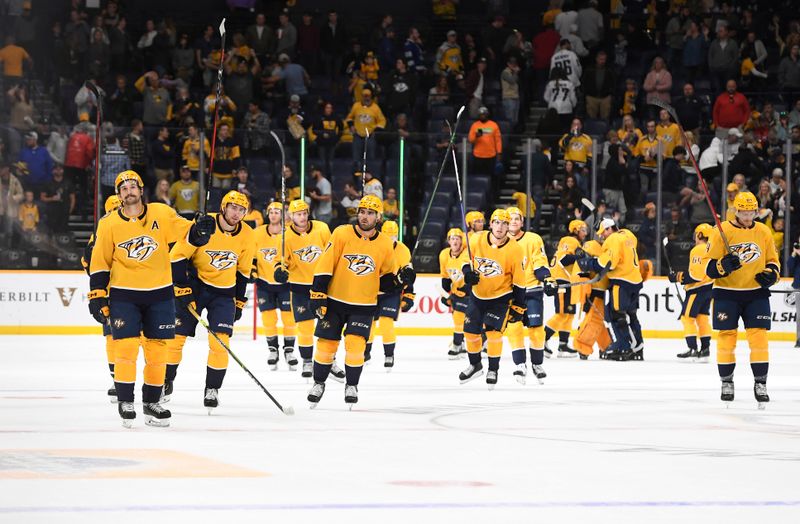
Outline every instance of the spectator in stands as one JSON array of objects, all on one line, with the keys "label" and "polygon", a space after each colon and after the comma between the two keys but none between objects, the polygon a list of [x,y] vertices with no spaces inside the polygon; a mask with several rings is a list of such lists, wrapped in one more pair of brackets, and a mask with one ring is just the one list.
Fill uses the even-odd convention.
[{"label": "spectator in stands", "polygon": [[[100,178],[102,198],[103,203],[107,197],[113,195],[116,191],[115,184],[117,175],[121,172],[133,168],[130,157],[130,153],[124,149],[114,135],[106,136],[106,144],[102,149],[100,165]],[[155,180],[148,175],[146,168],[136,172],[142,176],[146,188],[151,189],[155,184]]]},{"label": "spectator in stands", "polygon": [[580,215],[576,214],[576,211],[580,210],[582,205],[581,201],[583,194],[579,187],[575,176],[567,175],[564,182],[561,192],[557,212],[556,223],[565,223],[575,218],[579,218]]},{"label": "spectator in stands", "polygon": [[341,119],[334,114],[333,104],[329,102],[324,103],[322,114],[314,120],[312,128],[319,154],[319,157],[323,159],[325,167],[325,172],[331,173],[333,156],[335,148],[339,141],[342,131]]},{"label": "spectator in stands", "polygon": [[567,128],[573,117],[577,103],[576,88],[572,82],[566,79],[566,74],[564,70],[560,68],[556,68],[552,70],[551,81],[545,86],[544,99],[549,108],[556,110],[559,116],[560,126],[562,131]]},{"label": "spectator in stands", "polygon": [[516,127],[518,120],[520,104],[520,91],[519,87],[520,81],[520,67],[515,57],[510,56],[506,63],[506,68],[502,71],[500,76],[501,84],[501,95],[505,118],[511,125],[512,130]]},{"label": "spectator in stands", "polygon": [[592,49],[600,45],[603,40],[604,28],[603,16],[598,10],[598,0],[590,0],[585,6],[577,11],[577,35],[586,46],[587,48]]},{"label": "spectator in stands", "polygon": [[656,132],[659,140],[662,144],[662,153],[664,158],[672,158],[674,148],[682,143],[682,139],[680,129],[677,124],[673,122],[667,110],[661,109],[659,112],[659,121],[656,127]]},{"label": "spectator in stands", "polygon": [[10,233],[13,223],[18,216],[18,212],[19,204],[24,200],[24,192],[23,187],[18,178],[11,173],[9,164],[4,161],[0,163],[0,231]]},{"label": "spectator in stands", "polygon": [[225,85],[225,90],[228,95],[235,105],[237,109],[232,115],[237,123],[240,120],[249,103],[254,99],[257,75],[259,75],[261,66],[255,56],[255,52],[251,48],[249,58],[231,54],[226,56],[225,61],[225,67],[227,74]]},{"label": "spectator in stands", "polygon": [[152,197],[150,201],[156,203],[161,203],[166,205],[172,207],[172,201],[169,195],[170,186],[170,182],[166,179],[162,179],[164,178],[158,180],[154,189],[152,193]]},{"label": "spectator in stands", "polygon": [[194,49],[190,46],[188,33],[181,33],[177,46],[171,51],[171,64],[176,76],[185,79],[191,79],[194,75],[194,63],[195,65]]},{"label": "spectator in stands", "polygon": [[609,147],[609,160],[606,166],[605,175],[603,179],[602,191],[604,199],[610,208],[619,210],[623,217],[627,214],[627,208],[623,190],[628,179],[628,158],[623,147],[619,145],[613,145]]},{"label": "spectator in stands", "polygon": [[290,96],[294,94],[299,95],[302,101],[305,105],[308,94],[308,88],[311,84],[311,78],[303,66],[296,63],[292,63],[289,55],[285,53],[281,53],[278,58],[280,70],[277,76],[279,80],[283,80],[286,90],[286,94]]},{"label": "spectator in stands", "polygon": [[555,23],[555,28],[560,34],[562,39],[570,40],[571,48],[579,57],[588,56],[588,51],[581,40],[576,33],[578,27],[577,23],[578,13],[573,9],[568,9],[556,16]]},{"label": "spectator in stands", "polygon": [[[218,128],[222,123],[229,125],[229,130],[233,131],[234,123],[233,116],[237,113],[238,107],[231,98],[227,95],[223,84],[220,90],[218,121]],[[214,123],[214,114],[216,106],[216,82],[215,82],[210,93],[204,98],[203,108],[205,115],[205,125],[207,130],[212,130]]]},{"label": "spectator in stands", "polygon": [[40,219],[40,215],[38,206],[34,199],[34,193],[31,189],[24,192],[24,200],[19,207],[18,215],[19,225],[23,233],[28,233],[34,232],[37,230]]},{"label": "spectator in stands", "polygon": [[157,138],[151,143],[151,152],[153,163],[155,177],[157,181],[164,180],[168,181],[167,189],[174,179],[174,167],[176,159],[175,152],[170,141],[170,133],[166,126],[159,128]]},{"label": "spectator in stands", "polygon": [[195,40],[194,44],[196,65],[202,73],[203,85],[207,87],[211,87],[216,77],[221,57],[218,49],[219,45],[216,35],[216,28],[211,25],[207,25],[204,29],[203,34]]},{"label": "spectator in stands", "polygon": [[757,38],[755,31],[749,30],[740,50],[741,65],[740,70],[742,81],[746,83],[750,90],[763,88],[764,82],[760,80],[758,82],[751,77],[766,79],[766,62],[768,55],[766,48],[761,40]]},{"label": "spectator in stands", "polygon": [[6,87],[15,85],[21,82],[23,78],[24,72],[23,66],[26,62],[30,69],[33,65],[33,61],[31,57],[25,49],[16,45],[16,40],[14,36],[9,34],[5,38],[5,46],[0,49],[0,61],[3,65],[3,74]]},{"label": "spectator in stands", "polygon": [[87,71],[90,77],[105,79],[110,71],[111,59],[111,55],[110,46],[104,32],[95,29],[92,34],[92,40],[87,53]]},{"label": "spectator in stands", "polygon": [[142,94],[143,98],[143,115],[142,120],[145,126],[152,126],[154,127],[164,125],[172,118],[172,105],[170,95],[166,88],[161,85],[161,81],[158,74],[154,71],[149,71],[143,75],[136,81],[135,86]]},{"label": "spectator in stands", "polygon": [[457,33],[454,29],[447,32],[446,39],[437,50],[434,65],[434,73],[452,77],[458,80],[463,79],[464,65],[460,46],[457,42]]},{"label": "spectator in stands", "polygon": [[295,94],[290,96],[288,106],[281,109],[276,115],[275,122],[277,127],[287,130],[288,134],[285,138],[287,144],[292,146],[287,153],[294,156],[295,146],[299,146],[299,141],[306,133],[311,124],[302,105],[300,96]]},{"label": "spectator in stands", "polygon": [[673,104],[678,117],[684,129],[698,136],[704,112],[704,105],[695,94],[693,83],[686,82],[683,87],[683,96],[676,98]]},{"label": "spectator in stands", "polygon": [[747,99],[743,94],[737,91],[737,84],[735,80],[728,80],[726,86],[726,91],[718,96],[713,107],[713,122],[716,129],[716,136],[720,138],[725,137],[729,129],[734,128],[742,128],[750,118],[751,109]]},{"label": "spectator in stands", "polygon": [[[64,164],[68,137],[63,126],[55,126],[51,128],[46,147],[54,164]],[[0,162],[2,158],[0,154]]]},{"label": "spectator in stands", "polygon": [[642,194],[651,191],[655,191],[655,186],[657,163],[658,153],[660,146],[660,141],[657,134],[655,120],[648,120],[646,124],[646,133],[639,142],[638,147],[638,155],[641,159],[639,166],[640,179]]},{"label": "spectator in stands", "polygon": [[308,192],[308,196],[311,200],[313,217],[318,220],[330,225],[333,217],[332,194],[332,187],[330,181],[325,178],[321,169],[316,166],[312,166],[311,171],[311,175],[315,185]]},{"label": "spectator in stands", "polygon": [[[552,164],[549,157],[543,152],[541,140],[537,138],[532,141],[533,150],[531,154],[531,192],[536,210],[533,218],[533,222],[534,227],[538,228],[543,199],[545,195],[545,190],[550,184],[553,178],[553,173]],[[525,178],[521,177],[516,191],[527,193],[527,184]]]},{"label": "spectator in stands", "polygon": [[474,69],[470,71],[464,83],[464,89],[467,99],[467,106],[470,118],[479,118],[478,110],[483,106],[483,95],[485,95],[489,86],[486,75],[486,69],[489,63],[485,58],[481,58]]},{"label": "spectator in stands", "polygon": [[638,145],[643,136],[642,131],[636,126],[633,118],[629,113],[622,118],[622,126],[616,133],[623,147],[628,149],[628,155],[635,155],[638,150]]},{"label": "spectator in stands", "polygon": [[[690,227],[693,228],[702,223],[713,223],[714,219],[707,202],[704,191],[702,190],[701,181],[695,177],[696,186],[693,190],[689,185],[681,189],[680,193],[682,198],[680,206],[689,209],[690,213]],[[712,201],[718,202],[716,195],[714,193],[713,186],[710,187]]]},{"label": "spectator in stands", "polygon": [[244,194],[249,198],[251,203],[255,206],[256,204],[257,189],[255,184],[249,178],[249,172],[246,166],[239,166],[236,170],[236,178],[233,189]]},{"label": "spectator in stands", "polygon": [[607,67],[607,53],[603,50],[599,50],[596,55],[594,65],[587,68],[584,72],[581,82],[586,98],[586,112],[588,118],[608,120],[611,112],[612,98],[612,94],[616,88],[617,81],[615,71],[611,68]]},{"label": "spectator in stands", "polygon": [[111,61],[111,71],[115,72],[124,70],[132,57],[133,45],[129,34],[127,30],[127,19],[121,15],[117,22],[109,30]]},{"label": "spectator in stands", "polygon": [[[369,166],[363,175],[363,195],[373,195],[382,201],[384,196],[383,191],[383,187],[381,181],[374,177]],[[362,180],[360,171],[353,174],[359,182]]]},{"label": "spectator in stands", "polygon": [[402,58],[398,58],[394,63],[395,67],[385,79],[382,93],[385,98],[386,114],[387,118],[393,118],[400,113],[412,114],[415,104],[418,86],[418,78],[415,72],[409,72],[405,62]]},{"label": "spectator in stands", "polygon": [[[755,195],[760,209],[773,209],[775,201],[774,200],[771,188],[771,182],[765,179],[759,183],[758,190]],[[781,178],[783,173],[779,171]],[[777,171],[780,168],[776,168]]]},{"label": "spectator in stands", "polygon": [[662,167],[662,190],[664,193],[664,201],[672,204],[680,190],[685,185],[684,181],[685,175],[681,165],[685,160],[687,151],[683,146],[677,144],[673,149],[669,157],[665,156]]},{"label": "spectator in stands", "polygon": [[[131,132],[126,135],[122,144],[128,155],[130,163],[130,168],[139,174],[145,180],[147,180],[147,162],[146,151],[147,147],[144,135],[144,125],[142,121],[138,119],[134,119],[131,123]],[[113,186],[113,180],[111,185]]]},{"label": "spectator in stands", "polygon": [[550,72],[551,78],[554,69],[559,68],[563,70],[567,80],[568,80],[577,88],[581,86],[582,67],[579,58],[572,49],[572,45],[568,39],[560,39],[559,49],[552,55],[550,65]]},{"label": "spectator in stands", "polygon": [[701,30],[700,24],[696,21],[692,20],[684,37],[683,60],[683,65],[687,74],[687,80],[694,84],[704,69],[707,60],[708,52],[708,37],[709,29],[704,24]]},{"label": "spectator in stands", "polygon": [[471,125],[468,135],[468,139],[473,147],[473,165],[475,174],[484,175],[488,175],[495,179],[495,166],[498,160],[498,156],[502,154],[502,138],[500,130],[496,122],[489,119],[489,110],[485,107],[480,107],[478,111],[479,119]]},{"label": "spectator in stands", "polygon": [[278,55],[284,53],[290,57],[294,57],[297,43],[297,30],[294,25],[290,22],[288,10],[284,9],[279,15],[279,26],[277,30],[277,43],[275,53]]},{"label": "spectator in stands", "polygon": [[546,24],[539,33],[535,35],[532,41],[533,49],[533,60],[532,67],[537,88],[535,99],[542,100],[543,90],[545,85],[549,79],[550,75],[551,60],[560,42],[560,35],[554,29],[552,24]]},{"label": "spectator in stands", "polygon": [[111,91],[111,95],[107,99],[108,114],[105,116],[113,122],[124,125],[130,123],[133,116],[135,102],[140,96],[133,87],[128,84],[125,74],[118,74],[116,77],[116,88]]},{"label": "spectator in stands", "polygon": [[383,220],[390,220],[397,221],[399,218],[399,202],[397,198],[397,190],[391,187],[386,190],[386,197],[383,201]]},{"label": "spectator in stands", "polygon": [[28,95],[28,87],[24,84],[15,84],[7,91],[6,96],[10,114],[8,122],[11,126],[19,131],[23,131],[33,127],[33,117],[35,113],[35,109]]},{"label": "spectator in stands", "polygon": [[[439,105],[447,105],[450,99],[450,88],[446,76],[438,76],[436,79],[435,85],[431,87],[428,93],[428,106],[429,110],[432,106]],[[800,110],[798,110],[798,123],[800,123]]]},{"label": "spectator in stands", "polygon": [[778,84],[781,90],[789,102],[800,100],[800,44],[795,44],[791,46],[789,54],[782,59],[779,65],[778,72]]},{"label": "spectator in stands", "polygon": [[262,111],[260,106],[257,100],[251,100],[248,105],[248,111],[245,115],[243,125],[244,134],[243,145],[243,152],[246,157],[250,158],[258,156],[266,156],[267,148],[271,140],[270,133],[270,119],[268,114]]},{"label": "spectator in stands", "polygon": [[667,62],[669,68],[673,69],[681,63],[685,41],[685,36],[690,28],[691,20],[690,16],[691,12],[690,7],[685,5],[676,9],[667,23],[664,30],[667,42],[668,50]]},{"label": "spectator in stands", "polygon": [[[298,199],[302,197],[300,190],[300,182],[299,177],[295,175],[292,166],[286,165],[283,170],[283,175],[285,180],[286,196],[287,201]],[[280,199],[281,197],[279,188],[276,195],[276,199]],[[277,187],[280,188],[280,182],[278,182]]]},{"label": "spectator in stands", "polygon": [[25,188],[34,191],[35,196],[39,194],[44,184],[50,179],[53,169],[53,161],[49,153],[46,148],[39,146],[38,141],[38,134],[34,131],[29,131],[25,136],[25,145],[21,150],[19,156],[19,161],[25,162],[29,171],[28,179],[24,181]]},{"label": "spectator in stands", "polygon": [[497,75],[500,66],[503,62],[504,50],[504,46],[512,32],[505,24],[506,21],[504,15],[496,14],[489,25],[483,29],[481,36],[482,43],[485,49],[485,53],[490,63],[492,75]]},{"label": "spectator in stands", "polygon": [[419,32],[417,28],[413,26],[409,28],[408,35],[403,47],[403,56],[410,71],[414,71],[419,75],[424,75],[427,70],[424,60],[425,53],[422,40]]},{"label": "spectator in stands", "polygon": [[274,31],[266,22],[266,17],[264,13],[257,13],[255,20],[255,24],[249,26],[246,30],[245,36],[248,46],[254,50],[260,62],[265,63],[264,61],[273,53],[277,42]]},{"label": "spectator in stands", "polygon": [[320,29],[318,25],[314,23],[313,14],[309,11],[305,11],[302,16],[302,22],[298,29],[298,42],[297,46],[298,56],[298,60],[306,70],[312,73],[316,73],[318,69],[318,58],[320,50]]},{"label": "spectator in stands", "polygon": [[785,190],[785,182],[783,170],[777,167],[772,170],[771,176],[771,180],[768,182],[770,187],[770,194],[774,196]]},{"label": "spectator in stands", "polygon": [[576,163],[579,167],[583,167],[589,162],[593,155],[592,148],[593,142],[592,138],[582,132],[582,121],[578,118],[574,118],[571,123],[569,132],[563,135],[559,142],[559,146],[565,161],[570,160]]},{"label": "spectator in stands", "polygon": [[173,203],[177,213],[188,220],[192,220],[199,209],[199,195],[200,189],[198,180],[193,180],[192,171],[188,165],[183,165],[180,170],[180,178],[170,186],[169,193],[169,198]]},{"label": "spectator in stands", "polygon": [[[171,127],[186,128],[190,125],[193,125],[203,120],[203,111],[199,104],[191,95],[188,87],[182,86],[177,88],[172,117]],[[178,131],[176,136],[180,137],[184,135],[183,131]]]},{"label": "spectator in stands", "polygon": [[352,152],[352,159],[354,168],[358,165],[363,153],[365,146],[367,149],[367,158],[375,158],[375,139],[366,139],[367,134],[372,135],[378,130],[383,130],[386,126],[386,119],[380,107],[373,100],[373,94],[371,89],[364,89],[362,93],[362,101],[354,103],[346,119],[347,124],[353,137]]},{"label": "spectator in stands", "polygon": [[346,212],[347,216],[348,222],[352,224],[356,223],[357,219],[357,210],[361,198],[360,194],[355,188],[354,184],[347,182],[344,187],[344,194],[340,202]]},{"label": "spectator in stands", "polygon": [[156,29],[155,23],[151,18],[145,21],[145,30],[137,43],[137,47],[141,55],[145,69],[151,69],[154,64],[154,54],[153,43],[158,33]]},{"label": "spectator in stands", "polygon": [[708,51],[708,66],[712,81],[712,89],[716,92],[720,92],[730,79],[738,77],[739,47],[736,41],[730,38],[729,27],[724,24],[720,24],[716,31],[717,37],[710,45]]},{"label": "spectator in stands", "polygon": [[331,89],[334,95],[339,93],[340,85],[337,81],[342,69],[342,58],[345,52],[348,40],[343,25],[338,23],[338,14],[335,9],[330,9],[327,14],[327,23],[322,26],[320,36],[320,44],[323,69],[324,73],[331,81]]},{"label": "spectator in stands", "polygon": [[666,235],[670,242],[681,242],[689,240],[690,234],[689,226],[686,222],[679,207],[672,207],[670,211],[670,218],[666,224]]},{"label": "spectator in stands", "polygon": [[422,143],[424,142],[424,138],[414,132],[410,120],[405,113],[399,113],[394,120],[393,124],[390,129],[391,133],[391,137],[386,149],[388,158],[399,158],[400,154],[400,139],[404,139],[404,153],[406,161],[414,161],[422,158],[423,152]]},{"label": "spectator in stands", "polygon": [[368,51],[361,60],[360,64],[355,64],[363,75],[363,78],[369,83],[374,85],[377,81],[379,76],[380,66],[373,51]]},{"label": "spectator in stands", "polygon": [[68,141],[64,164],[66,177],[80,190],[84,190],[88,189],[86,178],[86,170],[95,157],[95,149],[94,136],[89,134],[90,127],[87,122],[80,122],[74,129]]},{"label": "spectator in stands", "polygon": [[[672,75],[666,68],[666,64],[663,58],[659,56],[653,59],[651,68],[645,78],[643,85],[643,89],[646,94],[646,103],[651,104],[653,100],[659,100],[667,103],[671,102]],[[648,106],[648,110],[655,111],[649,106]]]},{"label": "spectator in stands", "polygon": [[583,219],[586,224],[589,234],[587,238],[590,239],[597,239],[597,235],[596,232],[601,221],[609,214],[607,204],[603,199],[596,202],[595,210],[591,212]]},{"label": "spectator in stands", "polygon": [[75,69],[81,73],[84,71],[84,64],[85,55],[88,49],[90,40],[90,27],[82,17],[80,11],[74,9],[70,11],[70,21],[64,25],[64,36],[67,42],[71,42],[72,51],[74,52],[74,61]]},{"label": "spectator in stands", "polygon": [[212,187],[224,190],[231,189],[234,172],[239,166],[241,162],[239,146],[237,141],[231,134],[228,124],[221,124],[218,127],[217,142],[213,145],[216,149],[214,153],[215,157],[211,180]]}]

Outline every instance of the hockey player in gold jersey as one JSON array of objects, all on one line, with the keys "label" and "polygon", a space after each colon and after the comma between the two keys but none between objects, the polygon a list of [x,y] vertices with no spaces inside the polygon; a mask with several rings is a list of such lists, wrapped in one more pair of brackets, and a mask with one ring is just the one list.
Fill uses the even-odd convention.
[{"label": "hockey player in gold jersey", "polygon": [[713,279],[712,297],[713,301],[713,328],[718,330],[717,343],[717,356],[718,370],[721,380],[721,401],[730,402],[734,400],[734,385],[733,380],[738,323],[740,318],[743,322],[750,351],[750,364],[754,379],[754,395],[761,409],[769,400],[766,385],[769,366],[769,354],[767,332],[771,328],[770,287],[778,281],[780,268],[778,256],[770,230],[763,224],[754,221],[759,205],[755,196],[748,192],[740,192],[734,200],[735,218],[721,224],[722,232],[716,228],[711,232],[703,259],[706,275]]},{"label": "hockey player in gold jersey", "polygon": [[[605,295],[609,285],[608,276],[602,276],[598,281],[591,284],[585,284],[591,288],[584,300],[583,308],[584,316],[574,339],[575,348],[579,353],[581,359],[586,360],[593,352],[595,343],[598,347],[601,359],[605,357],[605,353],[611,343],[611,338],[605,320]],[[582,249],[588,256],[599,257],[602,253],[602,246],[597,240],[586,241]]]},{"label": "hockey player in gold jersey", "polygon": [[[550,262],[550,271],[552,276],[560,285],[567,284],[575,280],[579,271],[574,262],[582,255],[580,249],[589,232],[586,223],[581,220],[572,220],[568,226],[568,234],[560,240],[555,253]],[[577,294],[578,290],[574,288],[563,288],[554,296],[555,314],[546,322],[544,338],[546,344],[556,331],[559,337],[558,356],[568,358],[577,357],[577,352],[572,348],[568,346],[568,342],[576,309]],[[551,357],[552,351],[545,345],[545,356]]]},{"label": "hockey player in gold jersey", "polygon": [[484,231],[485,223],[485,218],[483,213],[479,211],[471,211],[466,213],[465,218],[466,225],[468,229],[467,233],[467,240],[471,239],[472,235],[480,232]]},{"label": "hockey player in gold jersey", "polygon": [[222,199],[220,213],[208,215],[215,219],[216,229],[207,244],[200,249],[183,240],[178,241],[170,250],[176,305],[176,337],[167,343],[168,353],[164,391],[164,401],[171,395],[186,338],[194,336],[198,322],[187,308],[192,308],[198,313],[206,310],[209,327],[213,331],[208,333],[209,350],[208,354],[203,404],[210,411],[218,406],[218,397],[228,365],[228,353],[219,340],[229,347],[235,321],[239,320],[247,300],[246,289],[251,271],[255,245],[252,228],[242,220],[249,208],[249,197],[237,191],[230,191]]},{"label": "hockey player in gold jersey", "polygon": [[174,337],[175,308],[173,296],[173,284],[169,258],[169,244],[183,239],[198,247],[206,244],[215,228],[214,218],[202,215],[193,223],[177,215],[174,209],[160,203],[144,204],[142,198],[144,190],[141,178],[134,171],[123,171],[115,180],[116,191],[122,202],[121,208],[99,220],[90,266],[89,311],[101,325],[110,321],[115,347],[115,381],[118,399],[118,410],[125,426],[129,428],[136,415],[133,403],[140,332],[144,334],[145,367],[142,394],[146,424],[168,427],[171,414],[159,404],[166,368],[166,342]]},{"label": "hockey player in gold jersey", "polygon": [[447,233],[447,241],[449,246],[441,251],[439,255],[440,274],[443,290],[445,294],[441,299],[442,303],[452,309],[453,326],[453,337],[447,354],[451,360],[460,358],[466,351],[464,347],[464,320],[469,298],[469,288],[464,284],[462,269],[464,265],[470,263],[466,246],[466,238],[463,231],[457,228],[452,228]]},{"label": "hockey player in gold jersey", "polygon": [[268,364],[272,370],[277,369],[279,357],[278,310],[283,328],[283,342],[284,358],[290,370],[294,371],[298,363],[294,353],[295,339],[295,322],[291,307],[291,299],[288,283],[280,283],[275,280],[275,270],[281,259],[281,254],[284,248],[281,244],[282,236],[282,219],[283,207],[280,202],[271,202],[267,208],[267,224],[256,229],[254,235],[256,245],[255,250],[255,265],[257,303],[260,310],[268,348]]},{"label": "hockey player in gold jersey", "polygon": [[[310,219],[308,203],[301,199],[296,199],[289,203],[289,211],[291,222],[285,233],[285,266],[276,268],[274,276],[277,283],[289,283],[291,294],[291,304],[297,332],[298,349],[303,362],[301,376],[305,378],[311,378],[313,370],[313,361],[315,314],[310,305],[310,292],[316,266],[331,235],[328,225],[323,222]],[[340,382],[344,381],[345,374],[334,362],[331,374]]]},{"label": "hockey player in gold jersey", "polygon": [[[394,367],[396,338],[394,323],[398,320],[400,311],[407,312],[413,307],[415,298],[413,284],[405,287],[392,292],[379,294],[377,311],[371,329],[365,352],[365,362],[370,360],[373,341],[377,327],[382,340],[384,352],[384,367],[388,373]],[[397,268],[413,267],[411,263],[411,254],[408,248],[402,243],[398,241],[399,227],[395,221],[387,221],[382,225],[381,232],[393,241],[395,262]]]},{"label": "hockey player in gold jersey", "polygon": [[530,353],[532,369],[538,381],[542,384],[546,374],[543,367],[544,349],[544,337],[543,316],[544,310],[543,295],[553,296],[557,291],[556,281],[551,277],[543,242],[538,234],[524,231],[522,227],[524,218],[523,212],[518,207],[508,207],[507,211],[509,215],[509,225],[508,236],[516,241],[522,250],[525,269],[526,305],[526,313],[522,322],[508,323],[505,334],[509,341],[515,366],[513,374],[517,381],[522,384],[526,383],[527,368],[526,361],[525,327],[530,341]]},{"label": "hockey player in gold jersey", "polygon": [[[684,336],[689,350],[676,355],[679,359],[691,358],[707,362],[710,353],[711,327],[709,319],[712,285],[712,279],[706,275],[703,259],[706,249],[706,244],[713,230],[713,226],[706,224],[700,224],[695,228],[694,235],[695,244],[689,255],[689,263],[687,271],[670,272],[669,281],[684,285],[685,297],[683,302],[680,319],[684,327]],[[700,341],[699,350],[697,342],[698,336]]]},{"label": "hockey player in gold jersey", "polygon": [[638,360],[643,358],[643,348],[639,344],[634,348],[631,343],[631,330],[636,341],[641,340],[641,329],[637,315],[639,291],[642,287],[642,276],[639,268],[637,250],[637,239],[633,233],[626,229],[619,229],[614,220],[607,217],[600,222],[597,235],[603,239],[602,252],[599,257],[580,257],[577,262],[582,271],[598,273],[607,273],[609,280],[609,289],[606,316],[613,332],[613,341],[605,356],[610,360]]},{"label": "hockey player in gold jersey", "polygon": [[314,383],[307,397],[313,409],[324,395],[326,381],[344,331],[346,384],[344,400],[350,407],[358,401],[358,385],[364,362],[364,353],[372,322],[377,308],[379,291],[390,293],[414,283],[415,275],[409,264],[395,274],[396,265],[392,240],[376,229],[383,210],[382,201],[373,195],[366,195],[359,201],[356,224],[339,226],[334,232],[316,268],[311,293],[311,308],[320,319],[316,328],[317,343],[313,371]]},{"label": "hockey player in gold jersey", "polygon": [[470,301],[465,318],[465,334],[469,365],[458,377],[462,384],[482,375],[484,370],[481,361],[481,333],[485,332],[487,339],[488,367],[486,382],[491,390],[496,385],[503,342],[501,338],[507,323],[521,323],[526,311],[525,294],[526,284],[523,252],[518,243],[508,236],[510,216],[505,209],[497,209],[492,213],[488,231],[475,234],[470,241],[473,262],[462,267],[465,283],[471,287]]}]

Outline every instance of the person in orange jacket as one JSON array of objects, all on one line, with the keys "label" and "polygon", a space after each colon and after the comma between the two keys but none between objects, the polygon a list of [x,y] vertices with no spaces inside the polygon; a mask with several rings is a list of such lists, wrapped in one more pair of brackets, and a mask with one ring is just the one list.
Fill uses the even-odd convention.
[{"label": "person in orange jacket", "polygon": [[500,130],[496,122],[489,119],[489,109],[482,106],[479,110],[479,120],[473,123],[469,130],[468,139],[473,146],[473,152],[474,160],[473,164],[475,174],[486,175],[493,175],[498,155],[502,155],[502,139]]}]

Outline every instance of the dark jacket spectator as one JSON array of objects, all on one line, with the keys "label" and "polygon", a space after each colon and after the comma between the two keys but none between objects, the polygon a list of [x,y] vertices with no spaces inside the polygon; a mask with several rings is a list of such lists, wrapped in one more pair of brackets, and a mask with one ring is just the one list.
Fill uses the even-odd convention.
[{"label": "dark jacket spectator", "polygon": [[127,82],[126,75],[119,74],[116,79],[116,89],[112,90],[107,100],[108,114],[107,118],[114,123],[125,126],[129,125],[133,116],[134,103],[139,97],[139,93],[131,86]]},{"label": "dark jacket spectator", "polygon": [[263,57],[270,55],[274,52],[276,41],[275,33],[271,27],[266,24],[266,16],[262,13],[256,14],[256,23],[248,27],[245,35],[247,43],[255,52],[258,56]]}]

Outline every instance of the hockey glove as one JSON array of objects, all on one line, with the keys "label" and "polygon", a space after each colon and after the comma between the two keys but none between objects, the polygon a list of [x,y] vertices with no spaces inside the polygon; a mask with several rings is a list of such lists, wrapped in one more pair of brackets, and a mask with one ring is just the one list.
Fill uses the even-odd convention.
[{"label": "hockey glove", "polygon": [[235,313],[234,322],[239,321],[241,318],[243,313],[243,309],[246,305],[247,299],[238,299],[238,297],[235,301]]},{"label": "hockey glove", "polygon": [[768,288],[775,284],[778,280],[779,276],[776,270],[772,268],[768,268],[768,269],[755,275],[755,279],[762,288]]},{"label": "hockey glove", "polygon": [[179,287],[175,286],[174,289],[174,293],[176,301],[181,308],[187,309],[191,306],[192,309],[196,311],[196,305],[195,300],[192,289],[189,287]]},{"label": "hockey glove", "polygon": [[465,284],[472,286],[478,285],[480,278],[480,274],[471,268],[469,268],[463,272]]},{"label": "hockey glove", "polygon": [[576,260],[577,263],[581,271],[586,272],[592,272],[599,273],[604,269],[600,265],[596,258],[592,257],[584,257]]},{"label": "hockey glove", "polygon": [[578,258],[583,258],[587,255],[585,251],[581,248],[579,247],[575,249],[574,255]]},{"label": "hockey glove", "polygon": [[451,297],[443,297],[445,296],[441,297],[440,298],[441,303],[447,307],[452,307],[452,304]]},{"label": "hockey glove", "polygon": [[189,243],[196,247],[201,247],[206,245],[210,239],[211,235],[216,231],[216,223],[215,218],[209,215],[201,214],[196,217],[195,222],[190,229],[189,234]]},{"label": "hockey glove", "polygon": [[522,322],[524,314],[526,310],[525,306],[515,305],[517,304],[511,304],[508,315],[508,323],[513,323]]},{"label": "hockey glove", "polygon": [[93,318],[100,324],[106,324],[110,315],[109,304],[106,291],[101,289],[93,290],[88,294],[89,304],[89,311]]},{"label": "hockey glove", "polygon": [[681,282],[682,278],[682,272],[680,272],[670,271],[668,275],[668,280],[672,283],[677,283]]},{"label": "hockey glove", "polygon": [[404,286],[410,286],[414,284],[416,278],[416,274],[414,270],[411,266],[405,266],[397,274],[399,282]]},{"label": "hockey glove", "polygon": [[281,284],[288,282],[289,274],[284,267],[279,264],[276,264],[274,273],[274,277],[275,281]]},{"label": "hockey glove", "polygon": [[310,293],[310,306],[315,315],[320,319],[324,318],[327,312],[327,294],[321,292],[317,292],[312,290]]},{"label": "hockey glove", "polygon": [[721,275],[725,276],[741,268],[742,266],[741,261],[737,254],[729,253],[720,259],[717,263],[717,270]]},{"label": "hockey glove", "polygon": [[544,292],[547,296],[555,296],[558,292],[558,285],[555,279],[549,277],[544,280],[543,284]]},{"label": "hockey glove", "polygon": [[413,293],[405,293],[402,295],[401,306],[401,312],[407,312],[414,306],[414,302],[415,296]]},{"label": "hockey glove", "polygon": [[466,296],[466,292],[462,290],[464,288],[457,288],[452,290],[451,295],[456,296],[454,297],[462,298]]}]

